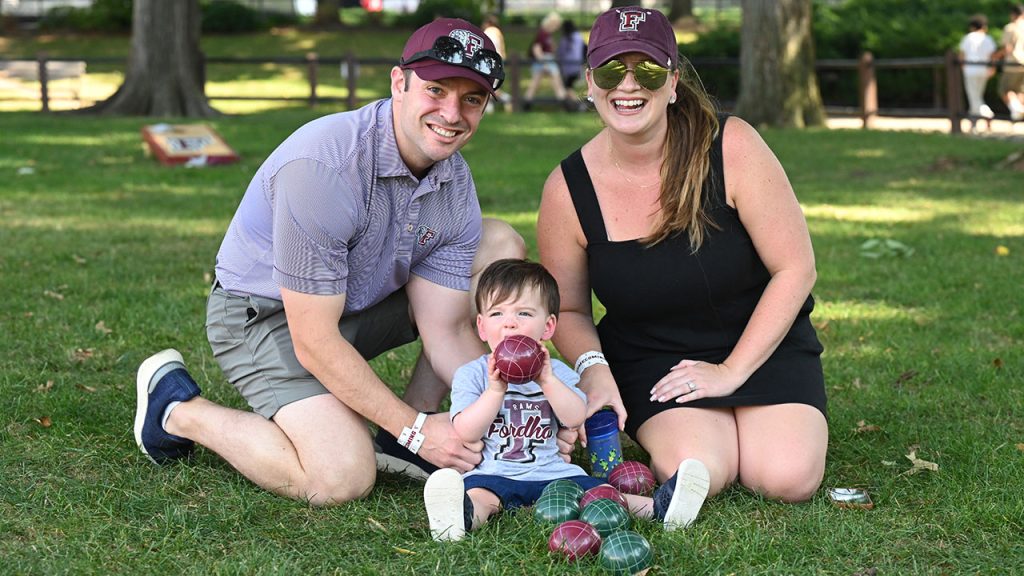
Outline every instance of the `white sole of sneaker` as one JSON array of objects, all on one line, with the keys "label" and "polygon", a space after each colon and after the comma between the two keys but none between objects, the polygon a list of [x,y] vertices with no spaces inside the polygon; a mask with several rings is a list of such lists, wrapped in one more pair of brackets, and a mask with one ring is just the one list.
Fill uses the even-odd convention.
[{"label": "white sole of sneaker", "polygon": [[692,459],[686,459],[679,465],[674,493],[665,515],[664,525],[665,531],[672,531],[681,528],[687,528],[695,521],[709,491],[710,483],[710,476],[706,467],[700,460]]},{"label": "white sole of sneaker", "polygon": [[184,365],[184,360],[180,353],[173,349],[166,349],[146,359],[140,366],[137,373],[137,404],[134,425],[134,436],[140,451],[152,460],[156,462],[146,451],[142,442],[142,431],[148,406],[148,398],[152,377],[160,368],[170,362],[177,362]]},{"label": "white sole of sneaker", "polygon": [[414,479],[422,481],[428,479],[429,475],[416,465],[392,456],[378,452],[376,455],[376,467],[379,472],[401,474]]},{"label": "white sole of sneaker", "polygon": [[459,541],[465,536],[464,503],[464,483],[461,475],[457,470],[447,468],[438,470],[429,476],[424,487],[424,502],[428,517],[432,539],[436,541]]}]

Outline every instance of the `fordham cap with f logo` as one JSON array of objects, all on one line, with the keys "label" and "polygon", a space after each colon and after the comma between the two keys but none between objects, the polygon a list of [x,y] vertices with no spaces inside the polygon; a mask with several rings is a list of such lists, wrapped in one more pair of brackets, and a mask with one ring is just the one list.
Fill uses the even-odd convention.
[{"label": "fordham cap with f logo", "polygon": [[604,64],[615,56],[629,52],[638,52],[648,55],[659,65],[671,69],[675,68],[678,55],[678,49],[673,28],[664,14],[656,10],[646,9],[639,6],[631,6],[611,9],[599,15],[595,21],[590,33],[587,58],[589,67],[595,68]]}]

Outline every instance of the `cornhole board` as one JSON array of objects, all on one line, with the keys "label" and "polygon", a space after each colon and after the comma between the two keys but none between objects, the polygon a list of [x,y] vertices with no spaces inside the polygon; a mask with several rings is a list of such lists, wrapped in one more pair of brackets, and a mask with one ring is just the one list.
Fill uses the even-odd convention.
[{"label": "cornhole board", "polygon": [[207,165],[231,163],[239,160],[239,156],[211,127],[201,124],[183,124],[179,125],[163,124],[146,125],[142,129],[142,135],[150,150],[162,164],[169,165],[187,164],[192,165]]}]

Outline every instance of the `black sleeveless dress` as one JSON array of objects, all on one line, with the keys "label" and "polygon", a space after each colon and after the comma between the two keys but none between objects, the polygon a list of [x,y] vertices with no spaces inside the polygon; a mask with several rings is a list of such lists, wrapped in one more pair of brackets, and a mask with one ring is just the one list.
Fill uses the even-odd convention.
[{"label": "black sleeveless dress", "polygon": [[[636,240],[610,242],[593,185],[580,149],[560,163],[585,237],[591,286],[607,312],[598,325],[598,334],[628,413],[626,432],[635,439],[638,428],[656,413],[681,406],[673,401],[662,403],[649,401],[651,387],[683,358],[718,364],[725,360],[739,339],[770,278],[734,208],[726,204],[721,140],[727,118],[719,117],[721,128],[711,150],[711,171],[704,188],[704,203],[718,229],[710,226],[700,249],[693,255],[685,231],[648,248]],[[815,302],[809,295],[788,333],[770,358],[731,396],[696,400],[684,406],[715,407],[801,403],[811,405],[826,415],[826,397],[820,355],[823,349],[809,318]]]}]

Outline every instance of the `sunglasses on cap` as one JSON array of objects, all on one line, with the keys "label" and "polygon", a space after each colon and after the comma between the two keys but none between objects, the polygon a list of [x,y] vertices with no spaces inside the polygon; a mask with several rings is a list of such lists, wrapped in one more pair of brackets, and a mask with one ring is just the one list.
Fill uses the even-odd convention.
[{"label": "sunglasses on cap", "polygon": [[484,48],[478,48],[471,58],[466,56],[466,48],[460,41],[448,36],[439,36],[430,49],[415,53],[407,59],[401,59],[400,65],[406,65],[428,59],[470,69],[486,77],[491,83],[492,87],[496,90],[502,85],[505,77],[502,60],[497,52]]},{"label": "sunglasses on cap", "polygon": [[625,63],[617,59],[613,59],[600,66],[591,69],[595,84],[602,89],[610,90],[618,86],[623,80],[628,72],[632,71],[636,82],[642,87],[653,92],[665,85],[668,76],[669,70],[650,61],[641,61],[632,68],[628,68]]}]

